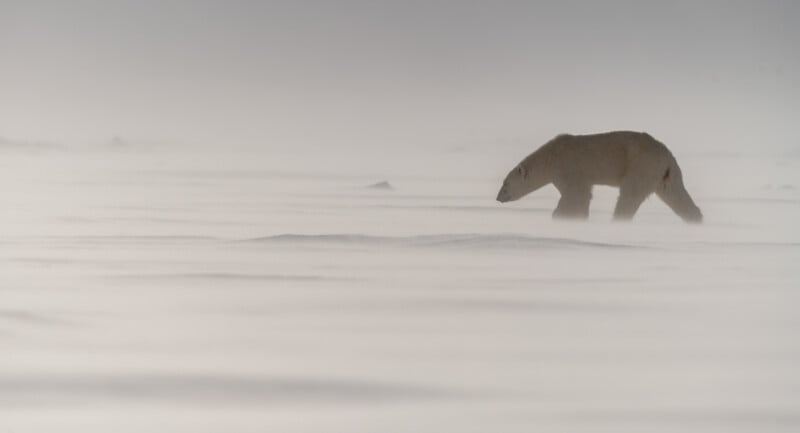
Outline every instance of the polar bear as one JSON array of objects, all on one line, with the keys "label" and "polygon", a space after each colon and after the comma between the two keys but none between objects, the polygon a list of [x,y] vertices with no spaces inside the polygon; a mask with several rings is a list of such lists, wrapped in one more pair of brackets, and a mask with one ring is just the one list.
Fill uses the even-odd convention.
[{"label": "polar bear", "polygon": [[614,212],[614,220],[630,220],[647,197],[654,192],[678,215],[685,221],[691,223],[702,223],[702,214],[684,187],[681,171],[675,159],[667,147],[646,133],[627,131],[616,131],[604,133],[585,135],[558,135],[524,159],[507,175],[496,199],[502,203],[516,200],[550,183],[560,191],[561,197],[553,214],[554,218],[588,219],[592,185],[605,185],[619,187],[620,193]]}]

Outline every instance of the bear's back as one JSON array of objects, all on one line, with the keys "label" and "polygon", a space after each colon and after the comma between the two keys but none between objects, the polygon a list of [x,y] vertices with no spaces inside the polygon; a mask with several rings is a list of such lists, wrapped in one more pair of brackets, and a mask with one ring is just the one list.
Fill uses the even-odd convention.
[{"label": "bear's back", "polygon": [[670,154],[666,147],[648,134],[634,131],[615,131],[603,133],[584,135],[560,135],[547,144],[552,147],[553,161],[558,167],[554,167],[563,180],[579,179],[595,184],[618,186],[620,181],[632,165],[639,164],[645,160],[664,161]]}]

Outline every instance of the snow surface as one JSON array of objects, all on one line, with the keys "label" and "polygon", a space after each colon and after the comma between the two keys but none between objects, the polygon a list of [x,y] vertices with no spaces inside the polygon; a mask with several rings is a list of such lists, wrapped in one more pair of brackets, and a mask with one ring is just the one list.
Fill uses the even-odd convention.
[{"label": "snow surface", "polygon": [[[525,154],[505,150],[383,154],[213,155],[127,149],[0,154],[3,202],[0,223],[0,432],[538,432],[800,432],[799,319],[800,195],[796,188],[768,188],[764,185],[800,185],[798,157],[679,155],[687,186],[707,217],[704,226],[688,226],[652,197],[631,225],[610,223],[615,190],[598,187],[588,223],[553,222],[549,217],[558,195],[550,187],[513,204],[501,205],[492,200],[506,171]],[[395,191],[365,190],[364,184],[390,181]]]}]

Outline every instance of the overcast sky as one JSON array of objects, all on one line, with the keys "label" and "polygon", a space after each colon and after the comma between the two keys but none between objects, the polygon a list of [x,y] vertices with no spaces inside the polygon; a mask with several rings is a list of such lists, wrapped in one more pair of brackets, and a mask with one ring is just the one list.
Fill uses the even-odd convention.
[{"label": "overcast sky", "polygon": [[281,146],[303,144],[316,146],[449,145],[542,137],[560,132],[592,132],[615,129],[635,129],[713,149],[758,145],[767,148],[796,147],[800,106],[800,2],[792,1],[415,1],[51,1],[0,1],[0,137],[71,142],[109,140],[114,134],[134,140],[222,145]]}]

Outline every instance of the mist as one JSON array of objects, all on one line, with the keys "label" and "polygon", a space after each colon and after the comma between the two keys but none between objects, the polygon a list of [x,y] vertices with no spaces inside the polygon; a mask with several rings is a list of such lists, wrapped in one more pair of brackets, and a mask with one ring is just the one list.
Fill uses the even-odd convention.
[{"label": "mist", "polygon": [[[509,432],[794,432],[800,429],[798,314],[800,187],[798,3],[789,1],[607,2],[351,1],[0,1],[0,397],[0,431],[27,432]],[[582,222],[552,218],[565,196],[551,183],[511,203],[495,201],[505,177],[522,159],[559,134],[592,134],[618,130],[643,131],[666,145],[676,161],[666,172],[647,173],[662,183],[678,178],[702,211],[703,224],[687,224],[654,193],[645,200],[630,223],[614,220],[620,188],[596,184],[590,191],[590,215]]]},{"label": "mist", "polygon": [[513,2],[246,2],[74,2],[3,2],[0,11],[0,51],[4,72],[0,78],[2,133],[7,138],[80,143],[109,140],[115,135],[147,142],[267,149],[303,146],[326,149],[348,147],[424,147],[518,139],[541,140],[561,132],[584,133],[618,129],[645,130],[682,149],[736,149],[783,150],[795,146],[796,128],[792,118],[798,107],[796,39],[798,6],[792,2]]}]

